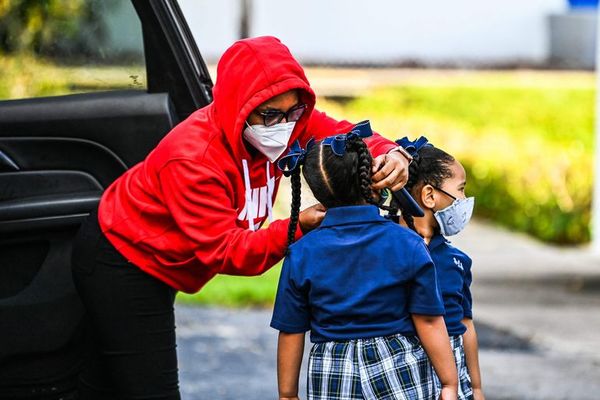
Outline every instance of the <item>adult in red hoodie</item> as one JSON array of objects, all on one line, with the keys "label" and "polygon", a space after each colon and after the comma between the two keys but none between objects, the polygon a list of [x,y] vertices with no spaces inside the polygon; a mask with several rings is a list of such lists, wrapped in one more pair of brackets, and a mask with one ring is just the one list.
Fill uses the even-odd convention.
[{"label": "adult in red hoodie", "polygon": [[[97,211],[83,225],[75,242],[73,254],[73,271],[75,283],[90,318],[96,349],[82,375],[81,388],[82,398],[97,398],[98,393],[108,393],[106,398],[137,398],[147,396],[164,396],[152,398],[179,398],[173,305],[176,291],[195,293],[217,273],[237,275],[259,275],[283,258],[287,241],[288,219],[270,221],[268,227],[259,229],[265,220],[272,217],[272,206],[282,175],[273,162],[289,144],[298,139],[303,147],[311,137],[319,138],[346,131],[353,125],[346,121],[339,122],[314,109],[315,97],[302,68],[280,41],[272,36],[238,41],[227,50],[219,61],[213,103],[197,111],[173,129],[144,160],[119,177],[103,194]],[[375,160],[375,188],[390,187],[397,189],[406,182],[408,161],[397,149],[394,143],[376,135],[367,142]],[[283,126],[288,123],[288,141],[278,150],[262,146],[260,134],[265,125],[274,125],[275,131]],[[313,206],[300,214],[297,238],[320,223],[325,211],[321,207]]]}]

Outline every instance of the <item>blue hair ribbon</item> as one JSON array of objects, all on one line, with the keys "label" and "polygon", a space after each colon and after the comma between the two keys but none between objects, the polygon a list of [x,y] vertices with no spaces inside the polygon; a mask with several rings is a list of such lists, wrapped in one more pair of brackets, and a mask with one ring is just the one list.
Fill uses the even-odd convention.
[{"label": "blue hair ribbon", "polygon": [[369,120],[365,120],[360,122],[353,127],[352,130],[347,133],[328,137],[323,140],[322,144],[330,146],[334,154],[338,156],[342,156],[346,153],[346,148],[347,140],[357,137],[360,138],[365,138],[369,137],[373,135]]},{"label": "blue hair ribbon", "polygon": [[314,138],[312,138],[307,142],[305,150],[301,146],[299,140],[294,141],[292,145],[290,146],[288,154],[281,158],[277,163],[278,167],[286,177],[289,177],[292,173],[295,170],[301,165],[303,164],[307,152],[312,146],[314,142]]},{"label": "blue hair ribbon", "polygon": [[[424,212],[420,206],[405,188],[403,188],[398,191],[394,192],[393,195],[409,214],[415,217],[424,217]],[[425,146],[431,146],[426,137],[422,136],[412,142],[406,137],[396,140],[396,143],[402,147],[412,156],[414,161],[418,163],[419,157],[418,151]]]},{"label": "blue hair ribbon", "polygon": [[407,136],[397,140],[396,139],[396,143],[401,146],[414,158],[416,158],[420,149],[426,145],[430,145],[427,138],[422,136],[417,139],[413,141],[410,141]]}]

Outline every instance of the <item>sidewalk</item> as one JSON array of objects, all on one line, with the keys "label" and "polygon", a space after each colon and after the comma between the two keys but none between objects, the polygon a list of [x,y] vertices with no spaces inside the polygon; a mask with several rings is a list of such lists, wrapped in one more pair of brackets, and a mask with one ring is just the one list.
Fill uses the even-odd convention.
[{"label": "sidewalk", "polygon": [[591,255],[586,248],[558,248],[540,243],[524,235],[513,233],[479,221],[473,221],[466,230],[453,240],[454,244],[468,253],[473,259],[473,277],[474,317],[477,322],[529,341],[533,351],[482,349],[480,357],[485,389],[491,399],[538,399],[542,400],[575,399],[600,399],[600,257]]}]

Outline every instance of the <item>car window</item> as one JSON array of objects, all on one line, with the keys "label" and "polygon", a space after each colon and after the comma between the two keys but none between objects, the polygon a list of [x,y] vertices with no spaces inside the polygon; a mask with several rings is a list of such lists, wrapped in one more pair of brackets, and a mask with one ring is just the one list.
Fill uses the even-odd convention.
[{"label": "car window", "polygon": [[25,98],[122,89],[146,89],[146,81],[141,24],[130,0],[52,0],[36,1],[14,0],[0,3],[0,91],[0,100]]}]

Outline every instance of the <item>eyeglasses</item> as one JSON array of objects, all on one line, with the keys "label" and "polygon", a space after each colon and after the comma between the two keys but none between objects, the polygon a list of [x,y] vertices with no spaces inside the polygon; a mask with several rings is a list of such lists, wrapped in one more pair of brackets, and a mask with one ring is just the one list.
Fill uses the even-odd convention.
[{"label": "eyeglasses", "polygon": [[307,104],[297,104],[291,108],[286,112],[278,110],[269,110],[262,112],[257,112],[257,114],[261,115],[263,118],[264,125],[269,127],[278,124],[285,118],[287,122],[294,122],[299,120],[307,108]]}]

